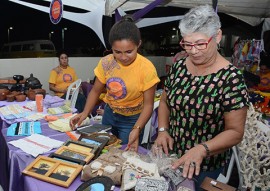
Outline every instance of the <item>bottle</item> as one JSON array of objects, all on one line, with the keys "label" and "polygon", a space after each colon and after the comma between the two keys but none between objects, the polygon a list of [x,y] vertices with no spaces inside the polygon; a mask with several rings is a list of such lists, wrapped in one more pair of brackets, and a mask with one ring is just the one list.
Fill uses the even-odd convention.
[{"label": "bottle", "polygon": [[43,112],[43,95],[41,94],[36,94],[35,98],[36,102],[37,112]]}]

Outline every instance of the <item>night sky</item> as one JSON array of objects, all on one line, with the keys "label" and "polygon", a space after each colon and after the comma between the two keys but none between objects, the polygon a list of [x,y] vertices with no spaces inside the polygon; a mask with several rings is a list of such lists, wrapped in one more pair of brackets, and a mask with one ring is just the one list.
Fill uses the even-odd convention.
[{"label": "night sky", "polygon": [[[1,18],[0,31],[0,47],[8,41],[8,28],[13,26],[13,30],[10,30],[10,42],[28,40],[49,39],[49,32],[54,31],[51,37],[52,40],[58,50],[62,48],[61,34],[62,28],[68,28],[65,32],[65,49],[74,49],[80,47],[85,47],[97,49],[105,49],[93,30],[80,24],[63,19],[56,25],[52,24],[49,18],[49,14],[5,0],[0,0],[0,14]],[[144,28],[141,29],[142,37],[146,39],[154,40],[158,41],[160,36],[168,34],[172,27],[178,27],[178,21]],[[144,17],[167,16],[182,15],[187,11],[186,9],[176,8],[156,8],[149,13]],[[238,25],[248,28],[248,31],[254,31],[254,36],[258,35],[258,27],[252,27],[238,20],[224,14],[220,14],[223,27]],[[48,2],[32,0],[26,0],[29,2],[49,7],[50,3]],[[64,6],[64,10],[76,12],[86,12],[83,10]],[[111,22],[115,22],[113,17]]]},{"label": "night sky", "polygon": [[[65,31],[65,43],[67,47],[84,46],[96,46],[100,44],[99,40],[94,32],[89,28],[79,24],[63,19],[56,25],[51,23],[48,13],[43,12],[8,1],[9,0],[1,0],[0,5],[0,12],[2,20],[0,27],[1,34],[0,39],[0,45],[7,43],[8,39],[8,28],[12,26],[14,30],[10,30],[10,41],[34,40],[39,39],[49,39],[49,32],[54,31],[52,35],[52,39],[57,49],[61,48],[61,34],[62,28],[67,28],[67,31]],[[49,2],[42,3],[49,7]]]}]

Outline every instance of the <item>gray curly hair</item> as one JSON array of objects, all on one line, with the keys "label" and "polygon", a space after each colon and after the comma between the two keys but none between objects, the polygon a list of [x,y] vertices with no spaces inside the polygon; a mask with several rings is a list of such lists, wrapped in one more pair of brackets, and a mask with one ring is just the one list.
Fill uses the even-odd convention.
[{"label": "gray curly hair", "polygon": [[214,11],[212,7],[208,5],[203,5],[190,9],[188,13],[186,13],[182,19],[179,24],[179,28],[182,36],[185,36],[189,34],[197,32],[202,33],[210,37],[216,35],[218,31],[221,27],[221,23],[219,17]]}]

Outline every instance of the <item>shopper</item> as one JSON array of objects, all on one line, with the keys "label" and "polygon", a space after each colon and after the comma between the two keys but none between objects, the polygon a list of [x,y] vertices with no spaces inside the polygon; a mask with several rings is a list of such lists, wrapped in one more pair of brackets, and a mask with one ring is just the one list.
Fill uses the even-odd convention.
[{"label": "shopper", "polygon": [[181,20],[179,26],[182,37],[180,44],[186,51],[188,56],[177,61],[171,68],[166,81],[164,90],[162,94],[158,111],[158,119],[159,131],[158,136],[155,142],[155,147],[162,148],[167,155],[170,152],[178,154],[179,159],[173,164],[173,169],[183,166],[183,177],[195,178],[196,190],[200,190],[199,187],[203,180],[207,176],[216,179],[221,172],[223,172],[226,161],[230,156],[229,149],[240,142],[243,136],[248,104],[248,100],[247,89],[241,72],[218,53],[218,45],[222,38],[221,24],[218,16],[214,11],[212,7],[208,5],[192,8]]},{"label": "shopper", "polygon": [[137,151],[139,143],[139,137],[145,125],[149,119],[152,113],[156,86],[159,81],[155,67],[150,61],[138,53],[138,50],[141,44],[141,38],[140,31],[132,20],[132,18],[127,16],[113,26],[110,31],[109,36],[109,42],[112,48],[112,53],[102,58],[95,69],[94,72],[97,78],[93,87],[88,96],[86,105],[83,112],[71,119],[70,124],[72,128],[75,128],[75,124],[80,125],[83,120],[91,113],[105,85],[107,91],[103,100],[106,104],[104,109],[104,113],[102,119],[102,124],[108,125],[112,125],[112,133],[122,140],[122,144],[128,144],[127,149],[131,149]]}]

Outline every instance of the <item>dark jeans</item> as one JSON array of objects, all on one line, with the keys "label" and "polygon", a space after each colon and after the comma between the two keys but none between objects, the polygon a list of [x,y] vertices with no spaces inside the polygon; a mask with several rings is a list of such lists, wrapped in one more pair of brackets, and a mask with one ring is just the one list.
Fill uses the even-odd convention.
[{"label": "dark jeans", "polygon": [[[111,132],[120,139],[122,140],[122,143],[120,144],[127,144],[129,139],[129,133],[130,133],[140,114],[135,115],[131,116],[126,116],[116,113],[115,114],[111,108],[110,108],[108,104],[106,104],[104,110],[104,114],[102,118],[102,124],[107,125],[111,125],[112,127],[112,128]],[[139,145],[140,145],[142,139],[143,131],[142,131],[140,136],[140,140]]]},{"label": "dark jeans", "polygon": [[[81,113],[84,109],[84,107],[86,103],[86,99],[84,95],[80,93],[78,93],[77,102],[76,100],[75,108],[77,109],[78,113]],[[66,94],[64,94],[61,98],[65,99],[66,98]]]}]

